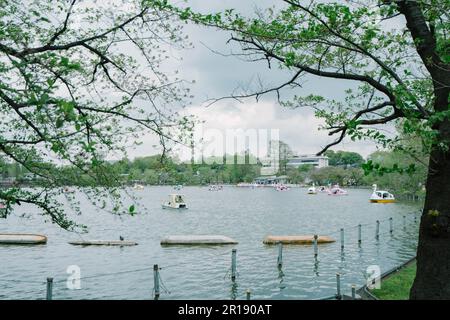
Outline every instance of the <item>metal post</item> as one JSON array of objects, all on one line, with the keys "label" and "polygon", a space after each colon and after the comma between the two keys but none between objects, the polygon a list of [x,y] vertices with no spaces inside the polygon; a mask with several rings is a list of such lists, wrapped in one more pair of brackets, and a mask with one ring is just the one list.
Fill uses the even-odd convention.
[{"label": "metal post", "polygon": [[389,218],[390,230],[391,235],[393,232],[393,218],[391,217]]},{"label": "metal post", "polygon": [[314,257],[317,257],[318,255],[318,235],[314,235],[313,246],[314,244]]},{"label": "metal post", "polygon": [[375,234],[376,239],[379,239],[379,232],[380,222],[378,219],[376,222],[376,236]]},{"label": "metal post", "polygon": [[236,255],[237,251],[236,249],[232,249],[232,257],[231,274],[231,278],[233,282],[236,278]]},{"label": "metal post", "polygon": [[159,269],[157,264],[155,264],[153,268],[154,272],[154,290],[155,294],[154,299],[157,300],[159,299],[160,293],[159,273]]},{"label": "metal post", "polygon": [[278,242],[278,253],[277,264],[279,268],[281,268],[283,263],[282,261],[282,257],[283,247],[281,242]]},{"label": "metal post", "polygon": [[251,292],[250,289],[247,289],[246,292],[246,299],[249,300],[250,300],[251,296]]},{"label": "metal post", "polygon": [[341,246],[341,250],[345,249],[344,248],[344,230],[342,227],[340,230],[340,236]]},{"label": "metal post", "polygon": [[338,273],[336,273],[336,277],[337,289],[337,293],[336,295],[337,299],[341,299],[341,291],[340,274]]},{"label": "metal post", "polygon": [[362,227],[360,223],[358,226],[358,244],[361,244],[362,242]]},{"label": "metal post", "polygon": [[52,277],[48,277],[47,280],[46,296],[46,300],[52,300],[53,283],[53,279]]},{"label": "metal post", "polygon": [[356,289],[355,285],[352,285],[351,290],[353,300],[354,299],[356,299]]}]

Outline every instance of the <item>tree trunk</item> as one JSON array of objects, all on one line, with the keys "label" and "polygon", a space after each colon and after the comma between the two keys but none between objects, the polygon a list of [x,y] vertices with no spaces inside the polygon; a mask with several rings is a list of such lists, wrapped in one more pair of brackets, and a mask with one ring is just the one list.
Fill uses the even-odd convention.
[{"label": "tree trunk", "polygon": [[[450,123],[447,119],[435,125],[434,129],[439,131],[439,141],[446,143],[446,150],[435,145],[430,155],[429,168],[426,186],[426,195],[424,207],[420,222],[419,241],[417,253],[417,274],[410,292],[410,299],[450,299],[450,149]],[[449,79],[443,73],[442,81],[435,82],[435,112],[448,110],[449,88],[441,83],[448,83]]]}]

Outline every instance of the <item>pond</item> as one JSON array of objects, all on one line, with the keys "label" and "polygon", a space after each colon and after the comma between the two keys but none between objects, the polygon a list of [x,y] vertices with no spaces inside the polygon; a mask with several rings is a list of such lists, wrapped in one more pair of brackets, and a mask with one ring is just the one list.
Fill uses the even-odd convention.
[{"label": "pond", "polygon": [[[319,299],[336,294],[336,273],[340,273],[343,293],[350,294],[352,284],[359,286],[365,284],[366,271],[369,266],[377,265],[382,273],[415,256],[420,206],[412,203],[375,204],[368,201],[371,193],[370,189],[349,189],[348,196],[308,195],[305,188],[295,188],[280,192],[270,188],[243,188],[227,186],[220,191],[208,191],[208,187],[185,187],[180,191],[174,191],[172,187],[160,186],[134,191],[140,199],[139,215],[120,217],[99,210],[87,204],[83,205],[83,214],[75,219],[89,226],[89,233],[80,235],[62,230],[51,224],[42,222],[42,217],[34,215],[28,218],[19,218],[20,213],[30,213],[31,208],[23,204],[16,214],[0,221],[0,233],[35,233],[48,235],[48,244],[36,246],[0,246],[0,299],[45,299],[47,277],[54,277],[53,299],[153,299],[153,265],[158,264],[162,282],[160,299],[245,299],[247,289],[251,290],[252,299]],[[262,244],[262,240],[268,235],[299,235],[312,234],[327,235],[337,239],[335,243],[319,245],[318,259],[315,259],[312,245],[287,245],[283,247],[283,266],[281,270],[277,267],[277,247]],[[187,246],[162,247],[159,242],[165,235],[220,234],[236,239],[239,243],[235,245],[191,247]],[[84,239],[117,239],[121,236],[127,240],[137,241],[140,245],[129,247],[83,247],[69,245],[68,241]],[[168,199],[168,194],[177,192],[184,194],[189,210],[163,210],[160,203]],[[67,268],[75,265],[81,272],[80,289],[69,289],[66,282],[69,276]],[[231,250],[237,249],[237,278],[234,283],[230,280]],[[339,229],[344,227],[345,247],[341,250]],[[362,224],[362,244],[358,245],[358,224]],[[375,239],[376,220],[380,220],[380,237]],[[389,220],[393,217],[393,233],[389,232]],[[84,199],[82,194],[78,194],[80,201]]]}]

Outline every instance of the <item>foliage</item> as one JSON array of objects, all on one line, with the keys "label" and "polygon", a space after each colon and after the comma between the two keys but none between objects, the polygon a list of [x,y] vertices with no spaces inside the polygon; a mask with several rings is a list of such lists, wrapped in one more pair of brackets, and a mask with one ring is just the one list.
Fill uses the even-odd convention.
[{"label": "foliage", "polygon": [[328,151],[324,152],[324,156],[327,156],[329,159],[329,165],[334,166],[360,166],[364,161],[363,157],[359,154],[355,152],[340,151],[326,150]]},{"label": "foliage", "polygon": [[[110,155],[125,154],[125,148],[136,143],[138,137],[150,132],[159,136],[164,152],[169,141],[183,141],[186,132],[192,128],[191,120],[178,114],[176,110],[188,100],[190,95],[186,83],[175,75],[161,71],[169,57],[167,53],[168,47],[179,48],[186,43],[180,27],[173,18],[173,14],[160,11],[159,3],[135,1],[114,5],[104,5],[100,2],[90,3],[74,0],[38,0],[23,1],[1,0],[0,6],[0,156],[8,163],[15,163],[31,174],[40,178],[41,189],[8,188],[0,190],[0,198],[7,208],[0,213],[2,218],[8,216],[17,204],[32,203],[55,224],[72,231],[79,226],[68,220],[61,203],[55,199],[62,191],[61,186],[69,182],[84,186],[83,190],[93,202],[100,203],[101,198],[110,197],[113,201],[112,212],[129,214],[130,210],[121,208],[118,188],[120,180],[108,168],[106,157]],[[75,202],[71,207],[81,214]]]},{"label": "foliage", "polygon": [[[384,170],[373,170],[364,178],[364,182],[368,185],[377,184],[379,188],[388,188],[397,195],[419,195],[423,193],[427,175],[427,167],[418,162],[413,158],[401,152],[394,152],[378,151],[370,155],[369,160],[382,168],[387,168]],[[407,168],[414,166],[414,170],[407,171],[403,172],[401,168],[398,164]],[[389,170],[389,175],[384,172]]]},{"label": "foliage", "polygon": [[[385,148],[398,148],[402,142],[397,136],[378,130],[377,125],[401,121],[400,133],[421,136],[423,152],[429,153],[432,145],[447,150],[448,139],[438,133],[436,124],[448,120],[448,66],[449,60],[447,31],[450,5],[448,1],[433,1],[431,5],[425,1],[410,1],[324,2],[312,2],[307,5],[298,0],[283,0],[284,5],[259,10],[256,17],[246,17],[232,9],[212,14],[202,14],[194,12],[188,7],[183,9],[167,5],[165,9],[179,14],[181,19],[232,32],[231,41],[240,45],[242,50],[233,54],[250,62],[266,61],[270,69],[274,64],[285,71],[289,78],[281,84],[233,94],[230,98],[260,97],[265,94],[275,93],[278,99],[284,106],[295,108],[306,106],[315,108],[316,116],[325,119],[323,129],[329,130],[329,135],[338,135],[337,139],[325,147],[321,152],[325,152],[328,148],[341,142],[346,136],[353,140],[372,139]],[[344,99],[339,100],[323,95],[309,94],[302,90],[297,90],[293,99],[282,100],[281,95],[284,89],[298,89],[302,81],[312,77],[322,77],[348,83]],[[403,16],[407,23],[393,23],[399,15]],[[436,99],[436,93],[442,91],[444,98]]]}]

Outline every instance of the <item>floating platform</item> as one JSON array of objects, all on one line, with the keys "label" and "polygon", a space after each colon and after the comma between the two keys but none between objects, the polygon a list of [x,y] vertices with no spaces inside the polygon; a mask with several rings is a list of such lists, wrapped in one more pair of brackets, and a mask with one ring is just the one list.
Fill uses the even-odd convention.
[{"label": "floating platform", "polygon": [[84,241],[73,241],[68,243],[72,245],[87,246],[134,246],[138,244],[137,242],[121,240],[88,240]]},{"label": "floating platform", "polygon": [[17,244],[24,245],[45,244],[47,241],[47,237],[43,235],[31,234],[0,234],[0,244]]},{"label": "floating platform", "polygon": [[[263,241],[264,244],[276,244],[280,242],[283,244],[313,244],[314,240],[314,235],[307,235],[285,236],[276,236],[268,235]],[[327,236],[318,236],[317,242],[318,244],[331,243],[337,241]]]},{"label": "floating platform", "polygon": [[237,244],[238,242],[231,238],[225,236],[219,235],[176,235],[174,236],[169,236],[161,240],[161,245],[216,245]]}]

